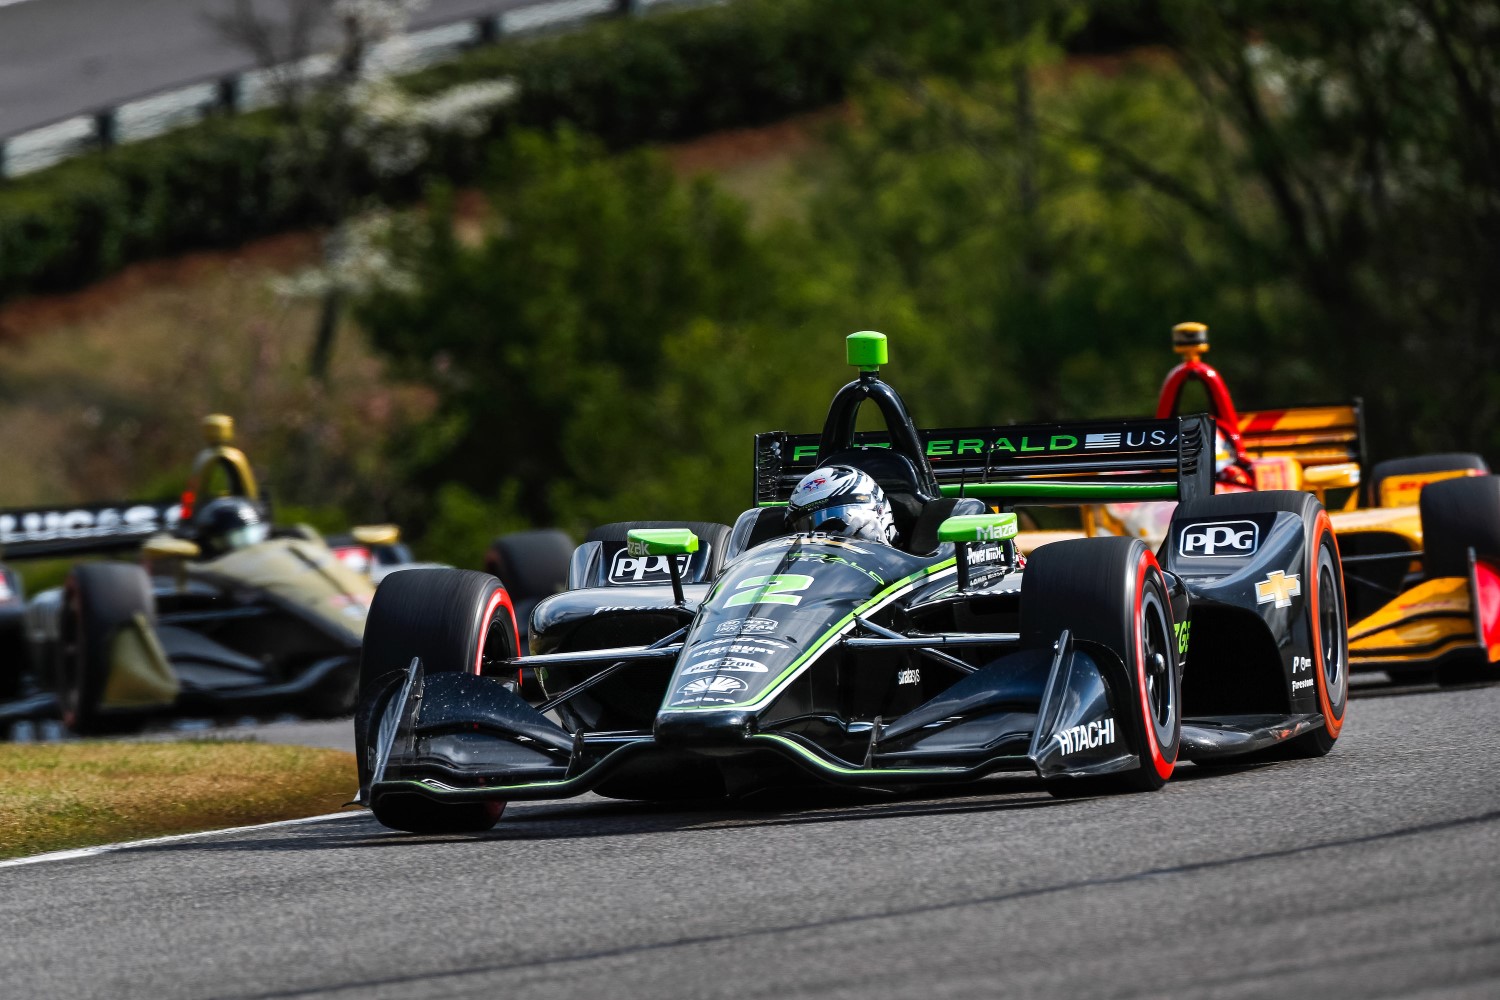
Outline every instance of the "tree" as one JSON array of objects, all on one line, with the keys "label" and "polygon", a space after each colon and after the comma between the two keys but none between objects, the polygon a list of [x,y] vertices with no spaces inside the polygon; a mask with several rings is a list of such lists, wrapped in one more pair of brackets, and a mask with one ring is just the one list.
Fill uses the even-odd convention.
[{"label": "tree", "polygon": [[1367,396],[1371,428],[1381,451],[1477,448],[1500,452],[1500,264],[1500,5],[1488,0],[1234,0],[1164,0],[1156,6],[1173,52],[1196,89],[1206,150],[1218,150],[1240,193],[1234,199],[1158,168],[1152,150],[1100,127],[1087,136],[1142,184],[1188,207],[1201,225],[1228,243],[1262,282],[1289,281],[1307,300],[1300,331],[1280,332],[1297,350],[1313,355],[1330,388]]},{"label": "tree", "polygon": [[434,191],[426,221],[411,220],[391,246],[410,279],[407,289],[389,288],[369,296],[358,313],[376,345],[435,387],[440,397],[438,416],[418,441],[402,442],[401,453],[416,482],[460,484],[482,498],[508,492],[522,517],[537,525],[610,520],[614,505],[633,491],[661,498],[659,483],[673,483],[679,515],[709,505],[717,516],[747,492],[741,479],[732,485],[701,457],[728,413],[738,426],[755,418],[745,395],[764,386],[735,362],[761,349],[775,357],[780,332],[767,329],[778,285],[767,252],[748,233],[744,208],[704,183],[679,184],[658,157],[642,151],[607,160],[593,141],[564,130],[555,137],[519,132],[503,144],[488,195],[489,222],[477,246],[456,236],[450,198]]},{"label": "tree", "polygon": [[[345,224],[357,208],[353,175],[358,159],[356,124],[359,117],[357,101],[374,46],[404,30],[411,13],[425,5],[425,0],[285,0],[283,15],[274,14],[248,0],[234,0],[229,12],[209,17],[224,36],[247,49],[265,71],[277,96],[277,108],[294,135],[295,163],[289,165],[312,195],[320,219],[334,224],[324,239],[324,260],[331,269],[347,257],[350,237]],[[346,292],[338,282],[328,282],[321,296],[321,306],[309,356],[309,370],[315,379],[325,379]],[[332,59],[319,62],[313,54],[331,48]]]}]

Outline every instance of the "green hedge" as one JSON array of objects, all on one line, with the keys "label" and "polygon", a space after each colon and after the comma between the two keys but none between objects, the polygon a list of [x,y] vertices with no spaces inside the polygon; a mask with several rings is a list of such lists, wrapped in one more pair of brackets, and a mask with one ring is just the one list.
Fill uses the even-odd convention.
[{"label": "green hedge", "polygon": [[0,190],[0,297],[71,286],[107,275],[128,262],[194,247],[234,244],[317,214],[290,175],[276,169],[284,132],[266,115],[208,122],[167,136],[76,159]]},{"label": "green hedge", "polygon": [[586,31],[478,50],[410,78],[408,84],[417,92],[436,92],[470,80],[512,77],[520,83],[522,97],[514,109],[515,119],[528,126],[547,126],[562,119],[617,146],[699,134],[718,129],[766,122],[841,99],[848,80],[871,44],[884,39],[899,45],[915,36],[915,27],[948,11],[985,5],[967,0],[914,4],[907,0],[736,0],[718,7],[653,15],[641,20],[602,23]]},{"label": "green hedge", "polygon": [[[513,123],[547,127],[566,121],[618,147],[770,121],[839,100],[852,76],[880,49],[927,61],[951,63],[990,34],[980,28],[1003,21],[995,0],[735,0],[729,4],[661,13],[478,50],[405,81],[415,92],[432,93],[463,82],[511,75],[521,83],[521,97],[485,135],[463,140],[445,139],[419,175],[380,181],[355,165],[355,191],[393,201],[412,196],[431,175],[462,181],[478,174],[493,136]],[[288,164],[289,133],[267,112],[217,120],[84,157],[0,186],[0,300],[27,292],[67,289],[106,275],[129,262],[196,248],[234,244],[251,237],[325,220],[326,213],[299,185]]]}]

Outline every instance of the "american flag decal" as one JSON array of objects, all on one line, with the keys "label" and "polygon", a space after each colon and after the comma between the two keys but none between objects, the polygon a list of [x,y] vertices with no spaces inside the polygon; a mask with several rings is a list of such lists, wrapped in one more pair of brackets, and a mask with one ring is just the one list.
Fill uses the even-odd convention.
[{"label": "american flag decal", "polygon": [[1093,433],[1085,435],[1085,449],[1112,449],[1119,448],[1121,441],[1121,433],[1117,432],[1109,433]]}]

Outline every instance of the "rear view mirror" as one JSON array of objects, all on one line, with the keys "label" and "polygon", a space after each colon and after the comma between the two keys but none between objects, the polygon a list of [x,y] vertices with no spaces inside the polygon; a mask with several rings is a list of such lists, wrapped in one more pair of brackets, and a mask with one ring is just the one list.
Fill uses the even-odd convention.
[{"label": "rear view mirror", "polygon": [[939,541],[955,543],[959,591],[967,591],[970,586],[970,575],[967,545],[977,543],[992,543],[1014,539],[1019,533],[1016,513],[985,513],[974,515],[963,515],[946,518],[939,526],[937,533]]},{"label": "rear view mirror", "polygon": [[631,529],[627,535],[629,554],[633,556],[654,556],[688,554],[698,551],[699,539],[691,530],[686,528],[674,529],[657,528],[659,529]]},{"label": "rear view mirror", "polygon": [[938,527],[937,538],[943,542],[966,543],[1001,541],[1015,538],[1019,531],[1016,513],[987,513],[974,515],[963,515],[946,518]]},{"label": "rear view mirror", "polygon": [[675,602],[680,605],[685,603],[681,580],[681,573],[676,556],[697,552],[699,548],[699,539],[690,529],[682,528],[673,529],[660,528],[656,529],[632,529],[627,534],[627,551],[632,556],[667,556]]},{"label": "rear view mirror", "polygon": [[142,548],[142,554],[149,559],[195,559],[201,555],[200,547],[192,541],[163,535],[147,539]]},{"label": "rear view mirror", "polygon": [[372,546],[385,546],[397,544],[400,540],[400,531],[398,526],[393,524],[357,525],[350,531],[353,539],[363,545]]},{"label": "rear view mirror", "polygon": [[1303,471],[1303,481],[1310,486],[1324,489],[1343,488],[1357,486],[1361,480],[1361,471],[1358,463],[1335,463],[1326,465],[1305,467]]}]

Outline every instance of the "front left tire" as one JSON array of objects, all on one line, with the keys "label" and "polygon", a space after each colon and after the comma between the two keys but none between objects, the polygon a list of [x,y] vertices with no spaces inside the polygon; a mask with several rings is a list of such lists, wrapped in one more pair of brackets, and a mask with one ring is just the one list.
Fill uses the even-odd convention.
[{"label": "front left tire", "polygon": [[97,735],[119,726],[121,720],[114,720],[114,727],[101,706],[109,679],[111,645],[119,629],[130,625],[138,614],[151,626],[155,626],[154,599],[150,579],[141,567],[126,563],[99,562],[76,565],[69,574],[64,589],[56,690],[66,727],[78,735]]},{"label": "front left tire", "polygon": [[[410,569],[390,574],[377,589],[366,625],[360,670],[356,742],[359,759],[361,789],[370,787],[371,738],[378,730],[379,718],[400,687],[391,683],[392,675],[406,671],[414,657],[421,660],[425,673],[465,673],[502,678],[513,669],[502,662],[517,656],[516,627],[512,606],[504,587],[491,574],[453,569]],[[445,803],[414,794],[383,794],[369,802],[377,821],[393,829],[422,834],[482,832],[493,827],[503,813],[505,802]]]},{"label": "front left tire", "polygon": [[1045,646],[1067,628],[1074,640],[1103,645],[1119,659],[1131,681],[1127,703],[1117,708],[1127,729],[1132,732],[1138,768],[1106,777],[1054,779],[1047,788],[1055,795],[1064,796],[1159,790],[1175,769],[1181,737],[1181,687],[1170,600],[1164,576],[1150,550],[1139,539],[1114,537],[1064,540],[1037,549],[1029,559],[1022,580],[1021,614],[1023,643]]}]

